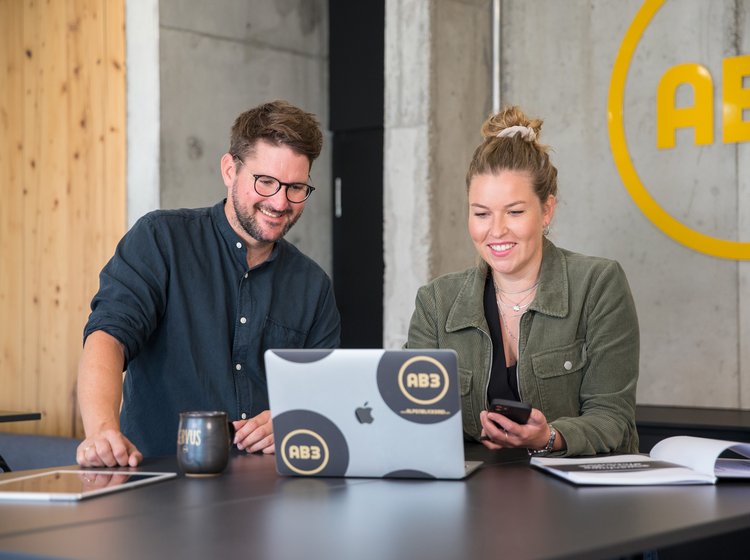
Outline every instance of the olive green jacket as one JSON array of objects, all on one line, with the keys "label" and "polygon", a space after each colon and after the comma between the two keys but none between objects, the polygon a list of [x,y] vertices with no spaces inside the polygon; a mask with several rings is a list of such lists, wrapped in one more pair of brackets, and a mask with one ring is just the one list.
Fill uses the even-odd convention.
[{"label": "olive green jacket", "polygon": [[[518,385],[521,399],[542,411],[548,420],[565,439],[568,449],[555,454],[571,456],[613,452],[638,452],[638,439],[635,423],[635,400],[639,363],[639,332],[636,310],[624,272],[616,261],[576,254],[557,247],[545,239],[538,287],[535,298],[521,319],[518,346]],[[492,345],[483,305],[484,290],[488,267],[483,261],[479,266],[440,277],[419,289],[409,331],[407,348],[453,348],[458,354],[464,432],[468,438],[478,439],[481,431],[479,413],[487,408],[487,394],[492,356]]]}]

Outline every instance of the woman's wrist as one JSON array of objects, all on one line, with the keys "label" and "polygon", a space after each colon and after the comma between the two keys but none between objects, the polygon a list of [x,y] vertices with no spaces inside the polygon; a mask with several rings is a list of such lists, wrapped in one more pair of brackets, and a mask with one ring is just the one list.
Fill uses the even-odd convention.
[{"label": "woman's wrist", "polygon": [[529,455],[536,456],[541,456],[546,455],[552,452],[555,448],[557,437],[557,432],[555,428],[549,424],[547,424],[548,430],[548,437],[546,441],[542,447],[534,449],[528,449]]}]

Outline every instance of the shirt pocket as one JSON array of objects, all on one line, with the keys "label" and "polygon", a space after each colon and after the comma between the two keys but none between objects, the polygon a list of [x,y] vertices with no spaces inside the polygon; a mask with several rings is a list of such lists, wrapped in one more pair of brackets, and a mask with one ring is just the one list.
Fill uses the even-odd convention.
[{"label": "shirt pocket", "polygon": [[550,420],[563,416],[570,416],[575,417],[580,415],[580,389],[587,362],[587,356],[585,342],[581,339],[567,345],[551,349],[535,354],[531,357],[532,367],[538,387],[543,413]]},{"label": "shirt pocket", "polygon": [[268,349],[288,349],[303,348],[307,337],[307,333],[288,327],[276,321],[270,317],[267,317],[263,327],[263,344],[261,350],[262,352]]}]

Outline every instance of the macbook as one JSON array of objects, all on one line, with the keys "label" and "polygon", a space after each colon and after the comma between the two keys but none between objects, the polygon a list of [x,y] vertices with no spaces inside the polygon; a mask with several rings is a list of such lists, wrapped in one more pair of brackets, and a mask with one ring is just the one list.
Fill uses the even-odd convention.
[{"label": "macbook", "polygon": [[269,350],[264,353],[271,411],[273,419],[277,471],[282,475],[458,479],[466,476],[482,463],[464,461],[463,437],[456,353],[451,350],[411,350],[356,349],[306,350]]}]

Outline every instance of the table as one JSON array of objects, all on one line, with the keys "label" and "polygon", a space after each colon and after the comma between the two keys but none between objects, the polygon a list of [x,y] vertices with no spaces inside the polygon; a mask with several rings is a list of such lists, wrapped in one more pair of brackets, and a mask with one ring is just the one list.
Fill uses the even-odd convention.
[{"label": "table", "polygon": [[[0,423],[7,422],[37,420],[41,419],[41,413],[37,412],[24,412],[14,411],[0,410]],[[8,472],[11,470],[6,463],[4,458],[0,454],[0,472]]]},{"label": "table", "polygon": [[[627,555],[748,528],[750,524],[750,482],[733,482],[691,487],[577,487],[531,468],[520,454],[489,453],[480,446],[467,446],[467,459],[493,459],[465,481],[282,478],[276,474],[273,456],[234,455],[226,472],[220,477],[205,479],[180,478],[72,504],[34,504],[0,503],[0,553],[81,558],[187,558],[248,557],[270,559],[320,558],[370,560],[486,558],[603,558]],[[143,470],[177,470],[174,457],[145,461]],[[9,472],[0,479],[20,475]]]},{"label": "table", "polygon": [[14,411],[0,410],[0,422],[28,421],[31,420],[41,420],[41,412],[24,412]]}]

